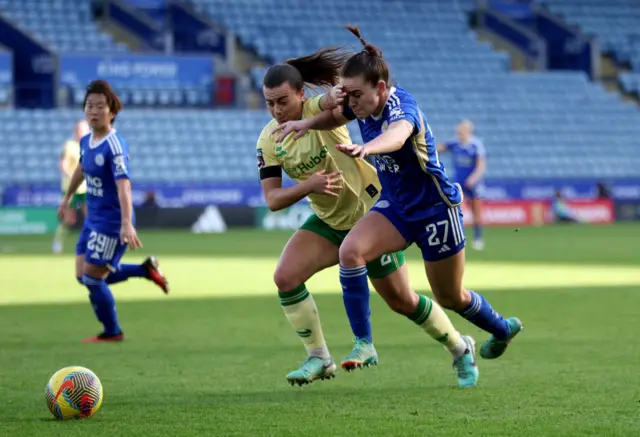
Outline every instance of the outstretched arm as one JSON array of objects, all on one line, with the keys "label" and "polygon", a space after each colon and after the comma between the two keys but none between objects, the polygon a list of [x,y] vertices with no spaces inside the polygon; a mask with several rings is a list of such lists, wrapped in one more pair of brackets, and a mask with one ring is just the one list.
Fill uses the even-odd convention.
[{"label": "outstretched arm", "polygon": [[364,145],[365,149],[367,150],[367,154],[377,154],[390,153],[401,149],[402,147],[413,132],[414,128],[410,121],[402,120],[391,124],[390,124],[387,131]]}]

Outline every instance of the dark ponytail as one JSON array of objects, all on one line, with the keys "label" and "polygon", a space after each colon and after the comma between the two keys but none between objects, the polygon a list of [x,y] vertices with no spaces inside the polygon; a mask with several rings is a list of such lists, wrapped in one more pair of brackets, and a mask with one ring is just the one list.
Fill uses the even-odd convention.
[{"label": "dark ponytail", "polygon": [[364,76],[367,82],[375,85],[381,80],[388,84],[389,82],[389,69],[383,57],[383,53],[380,49],[366,41],[362,36],[358,27],[347,25],[346,28],[354,35],[358,38],[363,46],[363,51],[352,56],[347,60],[342,69],[341,76],[346,77],[355,77],[360,75]]},{"label": "dark ponytail", "polygon": [[340,70],[351,54],[338,47],[330,47],[328,48],[323,48],[309,55],[297,58],[288,59],[284,63],[275,65],[269,68],[263,80],[263,85],[267,88],[275,88],[287,82],[296,90],[301,90],[305,86],[330,87],[338,84]]}]

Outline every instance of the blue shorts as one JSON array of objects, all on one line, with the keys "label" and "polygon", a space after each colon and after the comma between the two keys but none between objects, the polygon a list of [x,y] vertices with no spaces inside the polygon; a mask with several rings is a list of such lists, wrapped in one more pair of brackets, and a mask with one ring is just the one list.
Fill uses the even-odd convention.
[{"label": "blue shorts", "polygon": [[370,209],[385,216],[400,233],[409,245],[416,243],[421,250],[423,259],[432,262],[448,258],[460,252],[465,246],[465,238],[462,212],[460,207],[448,208],[440,213],[420,221],[404,221],[387,200],[380,200]]},{"label": "blue shorts", "polygon": [[80,234],[76,247],[76,255],[84,255],[85,262],[91,264],[99,266],[106,266],[113,270],[117,268],[127,249],[128,244],[121,244],[119,233],[106,233],[96,230],[85,224]]}]

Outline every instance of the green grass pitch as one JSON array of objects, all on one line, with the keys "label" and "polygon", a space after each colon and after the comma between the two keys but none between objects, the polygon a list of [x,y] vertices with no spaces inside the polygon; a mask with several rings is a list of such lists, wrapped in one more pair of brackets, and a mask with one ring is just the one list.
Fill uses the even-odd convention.
[{"label": "green grass pitch", "polygon": [[[81,340],[100,331],[88,303],[87,292],[75,282],[73,271],[73,237],[68,238],[68,255],[49,255],[50,237],[0,237],[0,435],[13,436],[352,436],[636,436],[640,420],[640,351],[637,340],[640,300],[640,225],[567,226],[520,229],[496,228],[486,230],[486,252],[467,251],[466,285],[483,293],[504,316],[518,315],[526,328],[500,360],[478,360],[481,374],[477,389],[458,390],[447,352],[404,318],[390,312],[376,294],[372,295],[372,322],[381,365],[299,388],[287,385],[284,376],[305,358],[303,347],[284,319],[272,283],[272,272],[289,232],[236,231],[221,235],[196,235],[184,233],[141,232],[144,250],[126,254],[125,262],[140,262],[146,254],[157,254],[172,284],[172,295],[165,296],[149,282],[137,278],[113,287],[126,340],[123,344],[81,344]],[[101,410],[90,420],[59,422],[53,419],[44,404],[44,386],[55,371],[70,364],[89,367],[100,377],[105,393]],[[337,361],[350,351],[351,335],[340,295],[336,268],[323,271],[307,284],[316,297],[329,347]],[[429,292],[418,252],[410,250],[408,256],[413,288]],[[482,343],[488,336],[452,313],[453,324]]]}]

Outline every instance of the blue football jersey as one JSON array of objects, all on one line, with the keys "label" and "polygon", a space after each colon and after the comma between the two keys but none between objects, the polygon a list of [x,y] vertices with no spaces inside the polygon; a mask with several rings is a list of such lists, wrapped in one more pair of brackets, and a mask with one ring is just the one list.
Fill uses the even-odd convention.
[{"label": "blue football jersey", "polygon": [[[397,151],[375,156],[375,161],[382,188],[381,199],[389,201],[403,220],[412,221],[421,220],[435,215],[446,209],[460,204],[462,200],[461,188],[449,180],[444,167],[439,160],[435,140],[426,118],[411,95],[402,88],[396,86],[391,88],[389,97],[382,113],[378,116],[371,116],[358,122],[364,143],[369,142],[384,133],[390,124],[404,119],[413,125],[413,133],[403,146]],[[356,117],[349,108],[345,106],[345,117],[352,119]]]},{"label": "blue football jersey", "polygon": [[106,233],[119,233],[121,225],[121,210],[116,183],[117,179],[129,178],[129,170],[128,147],[125,141],[113,129],[100,143],[92,144],[92,133],[84,137],[80,140],[81,150],[81,156],[80,161],[87,186],[87,200],[88,216],[86,220],[91,227],[98,231]]},{"label": "blue football jersey", "polygon": [[486,157],[486,151],[482,140],[474,136],[468,144],[462,144],[456,140],[445,143],[446,150],[451,153],[455,172],[455,177],[458,182],[463,183],[471,174],[475,169],[479,159]]}]

